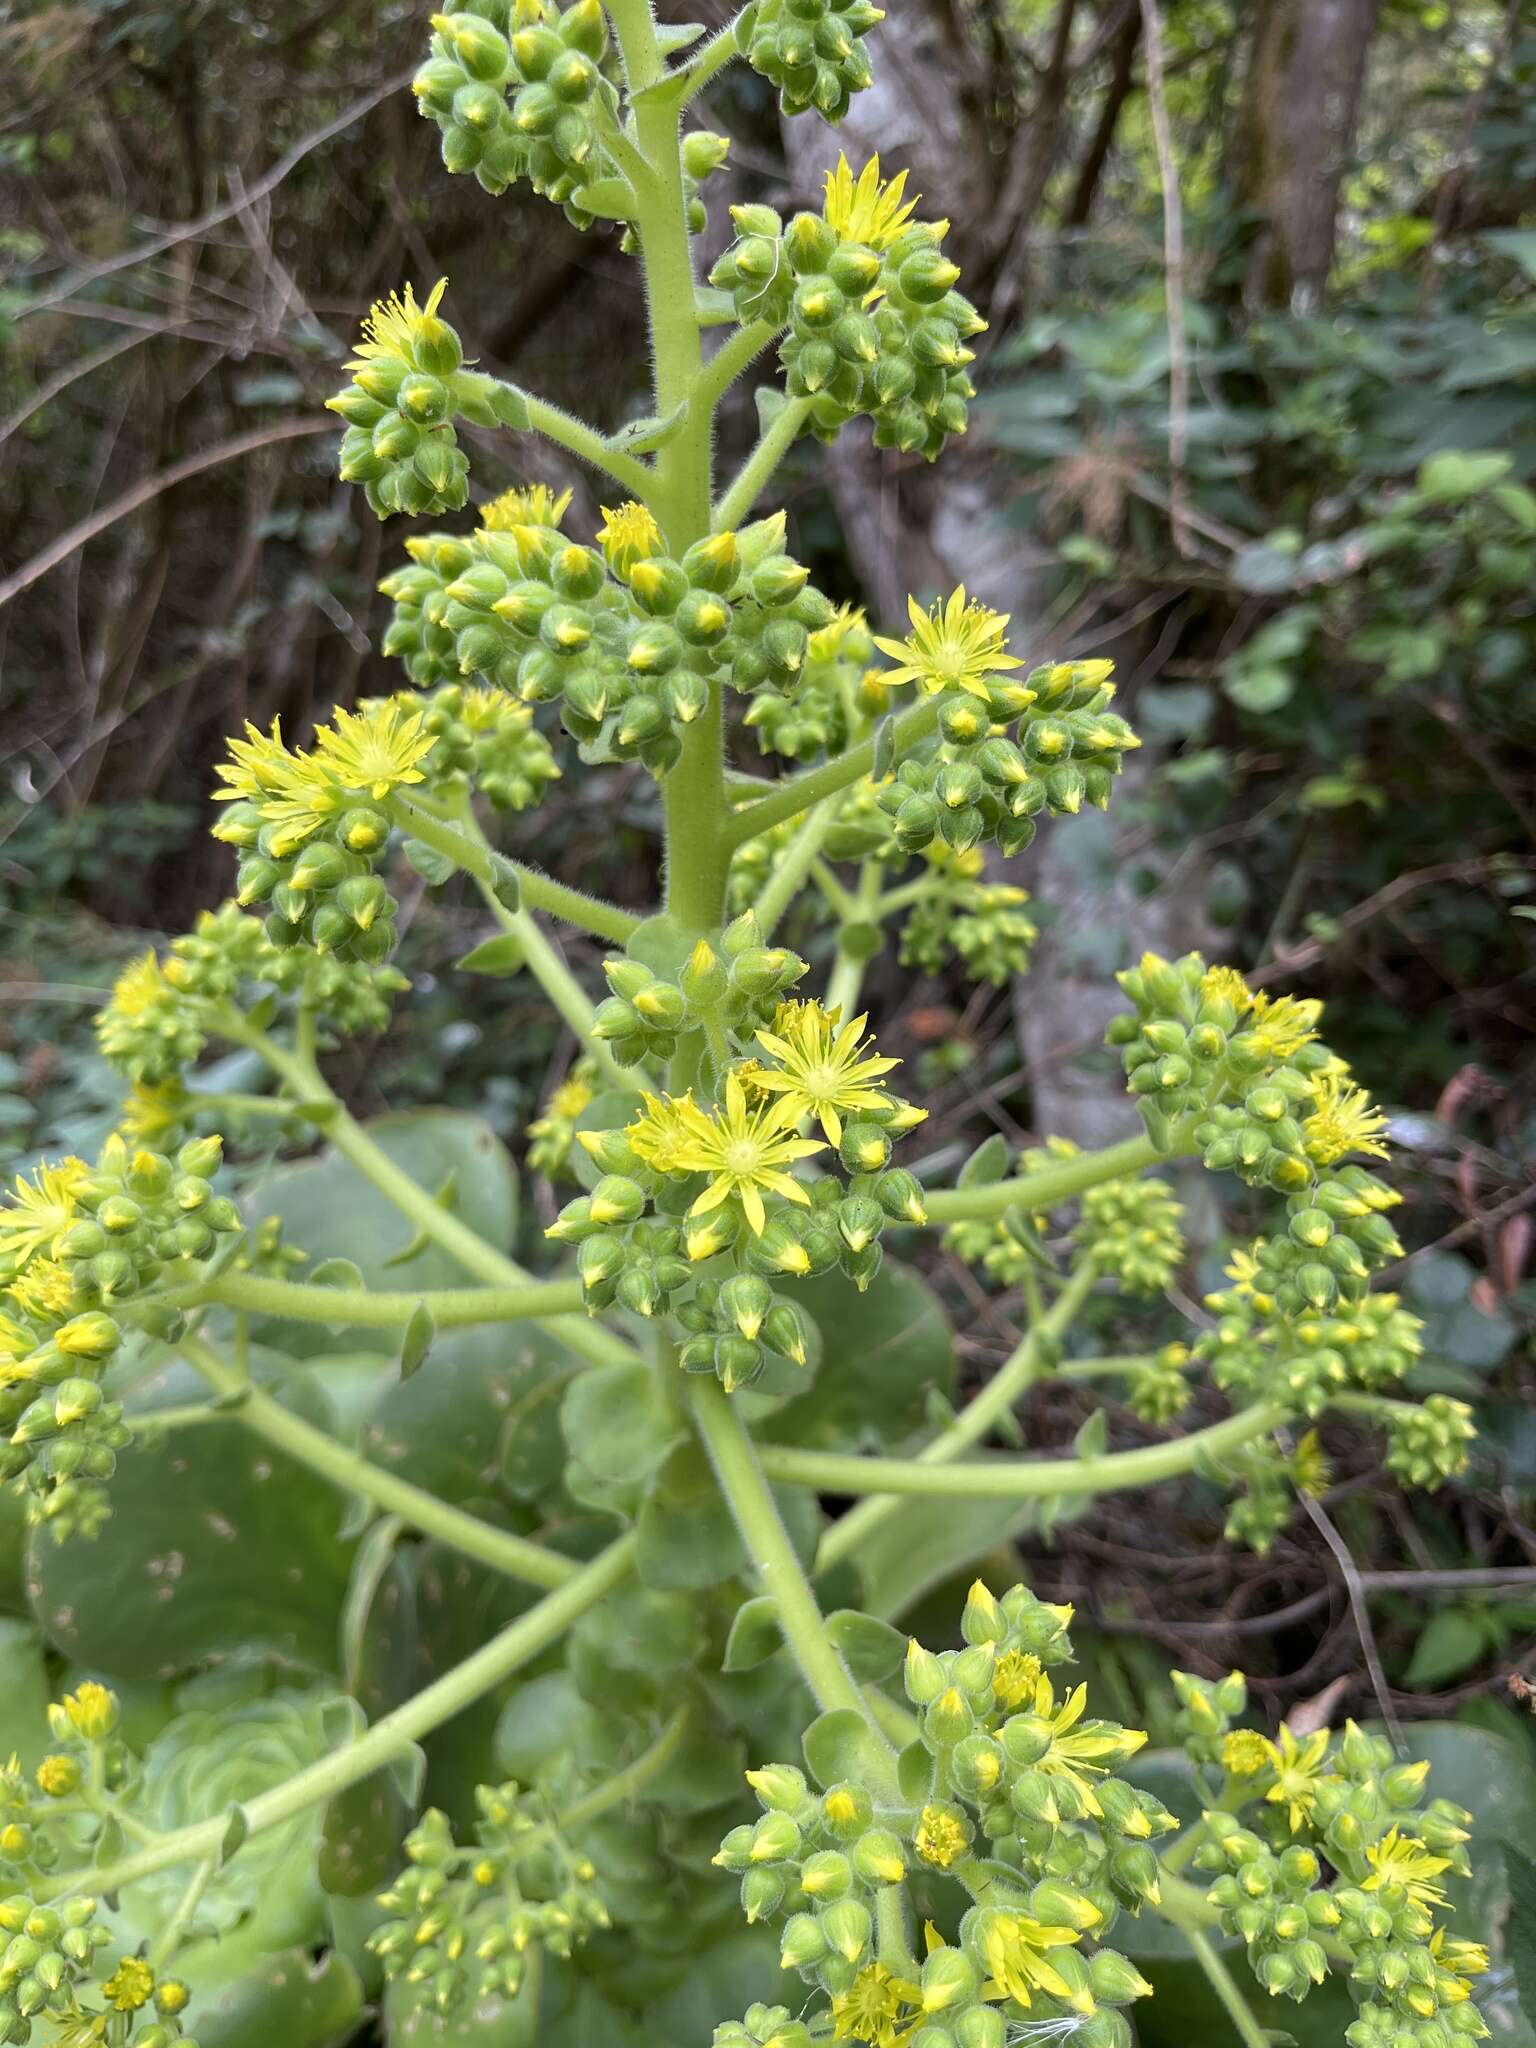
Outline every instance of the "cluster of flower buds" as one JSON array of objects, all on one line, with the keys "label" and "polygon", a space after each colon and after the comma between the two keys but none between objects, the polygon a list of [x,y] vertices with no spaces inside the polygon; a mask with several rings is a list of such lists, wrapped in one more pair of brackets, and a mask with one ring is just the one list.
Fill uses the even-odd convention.
[{"label": "cluster of flower buds", "polygon": [[1363,1996],[1359,2018],[1344,2032],[1349,2048],[1445,2048],[1489,2033],[1469,1994],[1469,1980],[1487,1968],[1487,1954],[1478,1945],[1450,1940],[1436,1918],[1444,1903],[1444,1874],[1467,1874],[1468,1813],[1440,1798],[1421,1805],[1429,1765],[1397,1762],[1389,1743],[1349,1722],[1340,1734],[1324,1728],[1299,1736],[1283,1723],[1275,1740],[1232,1723],[1246,1706],[1246,1686],[1237,1672],[1215,1683],[1175,1672],[1185,1745],[1198,1768],[1222,1772],[1220,1798],[1203,1813],[1195,1864],[1214,1878],[1207,1895],[1226,1931],[1244,1940],[1255,1975],[1270,1995],[1302,2000],[1328,1972],[1328,1949],[1342,1953]]},{"label": "cluster of flower buds", "polygon": [[1189,1369],[1193,1356],[1187,1343],[1174,1341],[1160,1347],[1131,1374],[1126,1395],[1126,1404],[1140,1419],[1165,1428],[1188,1409],[1192,1397]]},{"label": "cluster of flower buds", "polygon": [[176,1131],[195,1111],[197,1102],[182,1089],[183,1070],[194,1064],[218,1023],[212,1009],[262,985],[300,999],[311,1012],[345,1034],[380,1031],[388,1021],[392,997],[410,984],[391,966],[290,945],[274,946],[261,922],[245,914],[236,902],[200,912],[193,931],[176,939],[163,962],[151,950],[124,969],[95,1022],[103,1056],[135,1083],[134,1120],[125,1118],[125,1130],[150,1139]]},{"label": "cluster of flower buds", "polygon": [[867,725],[885,712],[890,699],[878,669],[871,666],[876,649],[862,610],[843,605],[829,623],[809,634],[803,670],[790,696],[767,692],[753,699],[744,722],[756,732],[761,749],[794,760],[842,752]]},{"label": "cluster of flower buds", "polygon": [[[1093,2048],[1128,2048],[1133,2034],[1121,2008],[1151,1988],[1124,1956],[1102,1944],[1116,1917],[1160,1896],[1152,1838],[1176,1825],[1159,1802],[1113,1774],[1146,1738],[1111,1723],[1085,1719],[1081,1686],[1059,1700],[1046,1668],[1071,1659],[1070,1609],[1048,1606],[1019,1586],[998,1599],[978,1583],[966,1604],[963,1650],[934,1654],[912,1642],[906,1665],[906,1690],[919,1718],[922,1741],[903,1758],[899,1795],[886,1781],[841,1780],[816,1791],[794,1766],[775,1765],[747,1774],[762,1815],[728,1833],[716,1861],[740,1876],[742,1906],[749,1920],[782,1917],[781,1960],[825,1993],[834,2036],[874,2044],[905,2038],[929,2048],[1000,2048],[1022,2028],[1067,2030]],[[930,1931],[926,1959],[906,1977],[877,1958],[876,1930],[882,1896],[914,1875],[972,1881],[986,1898],[963,1914],[953,1943]],[[716,2033],[716,2048],[759,2048],[801,2040],[777,2009],[758,2007]]]},{"label": "cluster of flower buds", "polygon": [[757,1381],[772,1357],[781,1357],[802,1368],[808,1363],[808,1333],[804,1315],[793,1302],[776,1293],[763,1275],[741,1270],[724,1280],[700,1280],[690,1300],[678,1309],[678,1319],[689,1335],[678,1357],[683,1370],[716,1374],[727,1393]]},{"label": "cluster of flower buds", "polygon": [[1431,1489],[1467,1470],[1469,1446],[1477,1434],[1469,1405],[1448,1395],[1431,1393],[1422,1403],[1385,1402],[1381,1412],[1388,1429],[1387,1468],[1407,1485]]},{"label": "cluster of flower buds", "polygon": [[1163,1293],[1184,1261],[1186,1246],[1179,1224],[1184,1211],[1168,1184],[1153,1177],[1104,1182],[1083,1192],[1080,1216],[1071,1236],[1099,1271],[1111,1277],[1125,1293],[1150,1297]]},{"label": "cluster of flower buds", "polygon": [[139,1955],[121,1955],[110,1966],[104,1953],[114,1944],[109,1929],[97,1922],[98,1900],[73,1894],[48,1903],[33,1896],[34,1879],[57,1868],[62,1860],[78,1861],[83,1840],[116,1822],[83,1820],[75,1793],[89,1780],[108,1790],[120,1789],[128,1759],[119,1731],[120,1713],[117,1696],[91,1680],[48,1708],[48,1728],[56,1748],[41,1760],[30,1784],[14,1757],[0,1772],[0,2045],[35,2041],[121,2042],[125,2048],[197,2048],[182,2032],[181,2020],[191,1997],[186,1983],[158,1972]]},{"label": "cluster of flower buds", "polygon": [[115,1469],[115,1454],[129,1439],[120,1402],[107,1398],[101,1379],[122,1338],[113,1309],[151,1287],[168,1262],[207,1256],[219,1237],[239,1228],[238,1212],[210,1184],[222,1158],[219,1138],[191,1141],[173,1158],[127,1144],[116,1134],[107,1141],[94,1170],[76,1158],[44,1166],[14,1184],[12,1203],[0,1212],[0,1479],[22,1480],[31,1518],[49,1522],[60,1537],[71,1531],[94,1533],[107,1513],[103,1484]]},{"label": "cluster of flower buds", "polygon": [[[643,1113],[622,1130],[582,1131],[578,1142],[601,1178],[561,1212],[547,1234],[578,1246],[577,1264],[588,1304],[595,1310],[615,1300],[645,1316],[677,1304],[700,1263],[730,1253],[737,1275],[695,1311],[689,1362],[694,1369],[715,1368],[727,1385],[742,1385],[762,1368],[764,1345],[788,1358],[804,1352],[804,1333],[762,1282],[840,1270],[864,1289],[881,1265],[880,1239],[888,1220],[924,1221],[921,1189],[912,1174],[890,1164],[894,1142],[924,1116],[879,1085],[897,1062],[875,1056],[863,1039],[863,1017],[846,1025],[816,1002],[781,1001],[759,1022],[777,989],[748,986],[721,1023],[729,983],[725,968],[710,950],[715,975],[707,994],[687,985],[697,952],[677,985],[656,981],[644,967],[631,979],[615,976],[626,1013],[611,1042],[638,1057],[636,1034],[664,1028],[658,1013],[637,1027],[645,998],[660,989],[710,1015],[728,1060],[734,1047],[743,1057],[721,1070],[719,1101],[706,1109],[689,1093],[681,1097],[645,1095]],[[791,1169],[834,1146],[842,1171],[802,1180]],[[734,964],[780,955],[749,944],[728,956]],[[748,913],[731,929],[749,940],[758,929]],[[814,1117],[825,1136],[801,1138],[798,1128]]]},{"label": "cluster of flower buds", "polygon": [[[923,852],[936,837],[959,853],[990,839],[1008,856],[1030,845],[1042,814],[1076,816],[1084,801],[1105,809],[1125,752],[1141,744],[1124,720],[1107,708],[1113,695],[1108,661],[1041,665],[1022,682],[995,675],[986,680],[985,698],[968,687],[942,696],[938,739],[903,760],[894,778],[878,790],[878,804],[890,816],[897,845],[906,852]],[[1007,728],[1017,720],[1017,737],[1010,739]]]},{"label": "cluster of flower buds", "polygon": [[761,0],[743,19],[747,27],[744,50],[751,67],[778,89],[782,113],[790,116],[813,108],[829,122],[838,122],[847,111],[852,95],[869,87],[873,79],[863,40],[885,15],[871,0]]},{"label": "cluster of flower buds", "polygon": [[902,928],[900,949],[901,962],[937,975],[951,955],[961,961],[969,979],[1004,986],[1014,976],[1027,971],[1039,929],[1025,908],[1029,893],[1015,885],[983,882],[984,858],[978,846],[958,853],[941,838],[923,850],[927,871],[921,878],[922,889]]},{"label": "cluster of flower buds", "polygon": [[[447,280],[441,280],[420,306],[412,288],[372,307],[348,367],[350,382],[326,404],[347,423],[338,457],[341,480],[363,485],[370,505],[380,519],[396,513],[421,516],[462,509],[468,497],[468,464],[456,438],[454,420],[460,413],[488,424],[494,417],[494,381],[464,370],[462,345],[456,331],[437,315]],[[521,410],[506,422],[516,425]]]},{"label": "cluster of flower buds", "polygon": [[539,803],[548,784],[561,775],[548,742],[533,724],[533,709],[500,687],[469,687],[453,682],[418,700],[403,692],[400,699],[421,710],[423,731],[434,737],[429,780],[435,793],[446,785],[453,794],[468,788],[484,795],[497,810],[519,812]]},{"label": "cluster of flower buds", "polygon": [[568,1844],[557,1821],[539,1798],[510,1783],[477,1787],[476,1844],[457,1846],[447,1816],[429,1808],[404,1841],[408,1865],[378,1902],[390,1918],[368,1940],[389,1978],[423,1986],[435,2012],[447,2017],[484,1997],[517,1997],[532,1947],[564,1958],[610,1920],[596,1887],[594,1866]]},{"label": "cluster of flower buds", "polygon": [[913,221],[914,202],[904,202],[905,173],[882,185],[875,157],[855,180],[845,158],[828,174],[822,212],[799,212],[786,227],[774,209],[757,203],[731,209],[739,237],[711,270],[711,283],[730,292],[741,323],[765,320],[789,327],[780,352],[791,397],[808,401],[811,430],[829,441],[854,416],[870,416],[877,445],[935,458],[950,435],[964,432],[974,387],[966,371],[975,354],[966,344],[986,327],[974,306],[954,289],[961,272],[940,251],[946,225]]},{"label": "cluster of flower buds", "polygon": [[766,946],[756,914],[749,908],[723,930],[717,948],[701,938],[675,981],[658,976],[640,961],[613,955],[602,963],[612,995],[597,1007],[594,1031],[623,1065],[635,1065],[647,1057],[670,1058],[682,1033],[699,1029],[708,1021],[717,1021],[739,1041],[750,1042],[755,1031],[767,1025],[791,989],[808,971],[808,962],[788,949]]},{"label": "cluster of flower buds", "polygon": [[413,565],[392,573],[381,586],[397,607],[384,647],[402,658],[417,687],[474,674],[530,703],[560,702],[562,718],[590,761],[638,759],[659,776],[679,758],[682,733],[708,706],[712,681],[744,691],[794,689],[804,670],[811,635],[832,618],[831,603],[807,583],[808,571],[783,551],[784,515],[697,542],[675,561],[649,511],[635,504],[607,513],[597,547],[572,542],[558,527],[567,502],[538,489],[511,492],[483,509],[481,529],[467,538],[428,534],[407,542]]},{"label": "cluster of flower buds", "polygon": [[586,228],[595,215],[580,204],[580,191],[613,171],[602,149],[598,105],[604,89],[601,66],[608,44],[606,21],[598,0],[578,0],[562,12],[540,0],[467,0],[453,11],[433,15],[430,54],[412,82],[421,114],[435,121],[441,133],[443,162],[450,173],[473,173],[485,191],[497,196],[520,178],[563,208],[576,226]]},{"label": "cluster of flower buds", "polygon": [[565,1079],[553,1090],[539,1117],[528,1125],[527,1162],[531,1170],[551,1180],[564,1177],[576,1138],[578,1120],[594,1099],[597,1091],[598,1072],[595,1061],[585,1056],[577,1061]]}]

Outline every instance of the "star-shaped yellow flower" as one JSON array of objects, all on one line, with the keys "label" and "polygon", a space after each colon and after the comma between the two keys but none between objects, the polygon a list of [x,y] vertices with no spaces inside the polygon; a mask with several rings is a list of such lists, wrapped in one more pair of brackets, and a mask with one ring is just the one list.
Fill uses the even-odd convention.
[{"label": "star-shaped yellow flower", "polygon": [[884,678],[890,686],[914,680],[931,695],[957,687],[984,700],[988,698],[988,677],[1022,667],[1024,663],[1007,653],[1004,638],[1010,617],[968,600],[963,584],[946,601],[936,600],[931,612],[924,612],[909,596],[909,617],[914,631],[903,641],[877,637],[874,645],[898,665]]}]

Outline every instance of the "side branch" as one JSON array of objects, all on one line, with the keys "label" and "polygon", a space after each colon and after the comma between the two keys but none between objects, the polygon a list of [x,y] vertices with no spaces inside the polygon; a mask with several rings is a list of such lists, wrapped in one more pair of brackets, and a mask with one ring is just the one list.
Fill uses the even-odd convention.
[{"label": "side branch", "polygon": [[[873,735],[830,761],[778,785],[772,792],[728,820],[727,837],[732,850],[788,819],[798,816],[826,796],[834,794],[873,771],[876,741]],[[898,716],[894,731],[893,759],[928,735],[938,723],[939,698],[930,696]]]},{"label": "side branch", "polygon": [[[481,1648],[399,1708],[381,1718],[357,1740],[254,1799],[243,1807],[248,1837],[275,1827],[370,1776],[374,1771],[407,1755],[417,1742],[505,1680],[562,1637],[576,1620],[629,1575],[636,1538],[628,1532]],[[152,1844],[104,1867],[76,1869],[39,1884],[38,1899],[53,1899],[88,1887],[94,1893],[109,1892],[166,1868],[219,1855],[230,1825],[227,1811],[167,1833]]]},{"label": "side branch", "polygon": [[1286,1422],[1291,1412],[1280,1404],[1266,1401],[1176,1441],[1085,1459],[967,1461],[949,1464],[811,1451],[765,1444],[760,1451],[762,1468],[769,1478],[835,1495],[894,1494],[950,1498],[1034,1499],[1097,1493],[1153,1484],[1194,1470],[1203,1458],[1230,1452]]},{"label": "side branch", "polygon": [[477,835],[435,815],[397,792],[388,800],[392,816],[405,831],[442,854],[494,892],[500,888],[515,888],[521,902],[544,911],[601,938],[623,946],[642,920],[612,904],[588,896],[504,856]]}]

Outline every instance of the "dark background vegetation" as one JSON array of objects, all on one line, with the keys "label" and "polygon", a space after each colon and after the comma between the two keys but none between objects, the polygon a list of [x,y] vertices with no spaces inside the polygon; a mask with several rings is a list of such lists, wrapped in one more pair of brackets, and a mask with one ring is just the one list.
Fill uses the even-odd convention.
[{"label": "dark background vegetation", "polygon": [[[1330,1004],[1329,1032],[1393,1112],[1411,1262],[1395,1279],[1431,1327],[1425,1382],[1477,1400],[1484,1440],[1472,1478],[1411,1511],[1361,1466],[1262,1561],[1221,1548],[1212,1495],[1107,1504],[1036,1546],[1035,1578],[1092,1616],[1106,1679],[1155,1716],[1154,1667],[1246,1665],[1279,1708],[1341,1684],[1351,1705],[1503,1719],[1510,1676],[1536,1671],[1536,1435],[1531,918],[1536,909],[1536,7],[1455,0],[896,0],[873,44],[878,79],[838,138],[811,120],[786,133],[762,81],[733,71],[704,115],[737,137],[723,198],[811,199],[838,146],[910,167],[988,319],[974,433],[938,470],[870,450],[861,429],[795,456],[785,478],[796,543],[825,587],[893,623],[905,597],[957,583],[1013,614],[1019,651],[1114,652],[1128,712],[1150,744],[1114,805],[1016,864],[1044,930],[1035,974],[1001,992],[874,970],[869,993],[932,1104],[929,1156],[958,1161],[987,1130],[1101,1141],[1123,1111],[1100,1041],[1114,971],[1144,949],[1193,945]],[[228,859],[204,832],[209,770],[232,726],[279,716],[295,735],[332,703],[394,688],[374,587],[401,545],[335,477],[323,399],[370,298],[449,274],[453,316],[485,364],[613,426],[645,407],[635,278],[608,234],[579,235],[539,201],[448,178],[404,88],[425,34],[420,9],[352,0],[22,2],[1,21],[0,448],[6,479],[0,626],[0,1143],[21,1157],[104,1129],[118,1090],[91,1050],[90,1007],[125,956],[225,893]],[[454,976],[477,915],[407,893],[406,962],[416,985],[386,1043],[345,1054],[360,1110],[442,1098],[481,1107],[513,1145],[571,1055],[529,987]],[[647,893],[654,794],[644,776],[570,775],[515,850],[628,901]],[[591,488],[533,442],[471,435],[478,497],[536,474],[577,489],[574,524],[596,522]],[[978,1369],[1003,1353],[1015,1301],[988,1298],[934,1247],[929,1256]],[[1215,1282],[1227,1218],[1194,1186],[1189,1296]],[[1061,1391],[1024,1420],[1037,1441],[1064,1441],[1082,1418]],[[753,427],[744,392],[727,455]]]}]

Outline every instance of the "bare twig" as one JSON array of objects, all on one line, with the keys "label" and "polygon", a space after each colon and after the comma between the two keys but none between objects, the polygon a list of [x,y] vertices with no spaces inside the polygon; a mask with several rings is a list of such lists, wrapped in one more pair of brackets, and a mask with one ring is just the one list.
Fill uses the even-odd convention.
[{"label": "bare twig", "polygon": [[214,445],[144,479],[100,511],[67,530],[0,585],[0,608],[117,522],[190,477],[278,441],[337,431],[334,419],[301,418],[280,421]]},{"label": "bare twig", "polygon": [[1169,413],[1168,436],[1170,532],[1179,555],[1190,554],[1185,471],[1189,399],[1189,371],[1185,307],[1185,278],[1181,188],[1168,115],[1165,84],[1162,24],[1155,0],[1140,0],[1146,51],[1147,92],[1160,175],[1164,227],[1165,293],[1169,356]]},{"label": "bare twig", "polygon": [[13,317],[18,319],[56,306],[100,280],[159,255],[185,241],[198,239],[236,216],[281,185],[304,158],[354,125],[376,106],[409,83],[416,68],[414,64],[354,100],[335,117],[294,144],[262,177],[226,202],[189,221],[168,230],[139,247],[106,258],[21,307]]}]

